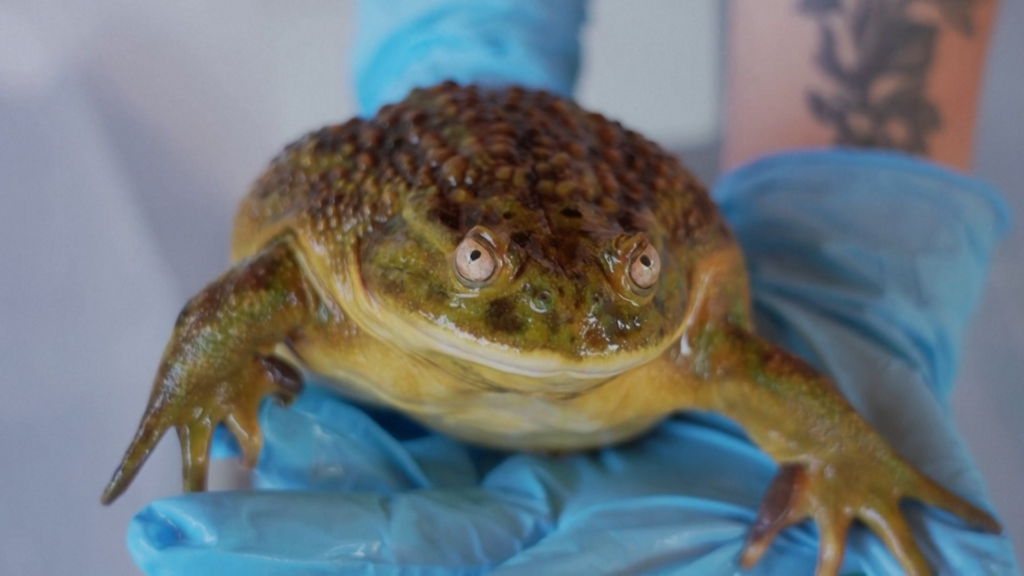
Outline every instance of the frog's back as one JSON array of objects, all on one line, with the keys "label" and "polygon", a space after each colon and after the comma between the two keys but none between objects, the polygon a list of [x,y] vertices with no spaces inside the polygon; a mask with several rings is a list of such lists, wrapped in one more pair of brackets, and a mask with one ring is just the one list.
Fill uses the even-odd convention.
[{"label": "frog's back", "polygon": [[641,231],[661,239],[669,251],[684,252],[690,243],[708,244],[708,236],[728,235],[704,188],[662,148],[614,122],[546,92],[518,89],[488,90],[448,83],[412,93],[402,102],[384,107],[372,120],[355,119],[311,133],[285,149],[258,180],[241,206],[236,221],[232,252],[236,259],[251,253],[282,232],[292,232],[326,246],[346,245],[378,230],[410,201],[417,202],[416,213],[459,237],[476,225],[492,226],[511,219],[525,224],[514,239],[536,259],[552,262],[563,269],[571,269],[587,251],[575,249],[581,230],[597,237]]}]

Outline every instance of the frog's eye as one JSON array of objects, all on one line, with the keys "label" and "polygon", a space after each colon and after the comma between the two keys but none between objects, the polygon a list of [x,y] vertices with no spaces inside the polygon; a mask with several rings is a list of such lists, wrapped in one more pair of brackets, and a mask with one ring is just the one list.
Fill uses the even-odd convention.
[{"label": "frog's eye", "polygon": [[484,243],[472,237],[466,237],[457,248],[454,257],[454,267],[460,278],[471,284],[477,284],[485,282],[493,276],[497,267],[495,258],[491,249]]},{"label": "frog's eye", "polygon": [[652,245],[648,244],[640,253],[635,256],[629,266],[629,276],[633,283],[638,287],[645,290],[652,287],[657,280],[660,272],[660,258],[657,251]]}]

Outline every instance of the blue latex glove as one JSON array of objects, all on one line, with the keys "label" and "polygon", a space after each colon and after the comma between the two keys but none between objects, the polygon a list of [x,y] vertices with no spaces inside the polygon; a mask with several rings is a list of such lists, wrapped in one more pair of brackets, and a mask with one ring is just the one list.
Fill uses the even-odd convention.
[{"label": "blue latex glove", "polygon": [[[138,565],[153,574],[313,573],[564,574],[661,572],[730,575],[775,465],[730,424],[712,416],[684,415],[668,420],[647,437],[618,448],[560,458],[498,453],[471,448],[424,430],[393,413],[360,409],[312,384],[289,410],[266,403],[260,412],[265,444],[256,476],[258,486],[288,490],[192,494],[154,502],[139,513],[129,528],[128,545]],[[983,184],[913,160],[884,154],[819,152],[773,157],[728,175],[718,185],[715,195],[747,251],[760,331],[830,373],[857,409],[902,453],[933,478],[978,502],[984,502],[982,485],[950,423],[946,405],[961,329],[982,285],[990,250],[1007,225],[999,197]],[[364,113],[412,88],[453,77],[526,84],[567,92],[574,75],[581,3],[519,0],[486,4],[461,0],[374,1],[361,4],[358,85]],[[944,574],[1017,573],[1007,538],[975,532],[942,511],[909,504],[906,514],[927,559]],[[817,541],[812,525],[784,530],[752,573],[809,573],[816,563]],[[874,536],[857,526],[849,533],[843,573],[896,574],[899,566]],[[462,27],[501,14],[501,27]]]},{"label": "blue latex glove", "polygon": [[360,114],[372,116],[381,105],[401,100],[414,88],[429,86],[445,80],[489,86],[515,85],[544,89],[562,96],[571,96],[579,65],[579,34],[584,18],[584,0],[486,0],[363,0],[358,3],[354,72]]}]

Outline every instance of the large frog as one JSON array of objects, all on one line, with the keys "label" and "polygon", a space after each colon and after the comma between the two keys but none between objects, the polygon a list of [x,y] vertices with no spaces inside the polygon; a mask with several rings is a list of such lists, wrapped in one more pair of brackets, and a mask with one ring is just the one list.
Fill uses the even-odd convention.
[{"label": "large frog", "polygon": [[550,94],[515,88],[491,91],[447,84],[411,93],[404,102],[383,108],[374,118],[321,129],[289,146],[259,179],[240,206],[232,239],[234,266],[189,301],[177,320],[137,434],[102,498],[108,503],[124,491],[164,432],[175,427],[182,445],[184,490],[204,490],[210,440],[217,423],[224,423],[239,440],[246,463],[254,464],[262,447],[256,408],[267,393],[291,397],[301,388],[299,370],[316,373],[353,398],[394,408],[436,430],[471,443],[514,450],[549,451],[585,450],[635,438],[675,411],[713,410],[739,423],[754,442],[780,464],[747,541],[740,563],[751,567],[781,529],[811,517],[820,529],[819,573],[835,573],[841,564],[847,527],[857,519],[877,533],[910,574],[928,571],[897,505],[905,497],[940,506],[987,530],[1000,530],[994,518],[918,473],[860,418],[826,378],[794,356],[757,337],[752,324],[747,280],[740,249],[702,186],[672,156],[634,132]]}]

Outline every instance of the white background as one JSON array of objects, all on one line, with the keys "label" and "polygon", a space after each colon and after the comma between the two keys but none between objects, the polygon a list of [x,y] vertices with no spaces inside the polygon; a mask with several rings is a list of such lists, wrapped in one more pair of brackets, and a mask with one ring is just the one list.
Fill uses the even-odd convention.
[{"label": "white background", "polygon": [[[0,574],[117,574],[133,572],[123,541],[127,521],[147,500],[179,491],[178,455],[174,438],[166,439],[129,492],[111,508],[101,508],[97,498],[133,432],[149,390],[150,380],[178,309],[188,297],[224,268],[233,207],[252,179],[281,146],[307,130],[348,118],[354,111],[347,60],[352,33],[350,4],[339,0],[270,1],[0,0]],[[714,176],[720,93],[720,5],[712,0],[653,1],[596,0],[585,36],[586,58],[579,99],[676,150],[707,179]],[[990,486],[992,498],[1024,555],[1024,503],[1019,482],[1024,476],[1024,385],[1024,332],[1024,235],[1017,228],[998,253],[988,291],[968,334],[953,412]],[[1024,2],[1004,0],[983,102],[978,139],[978,173],[1001,187],[1019,215],[1024,207]]]}]

